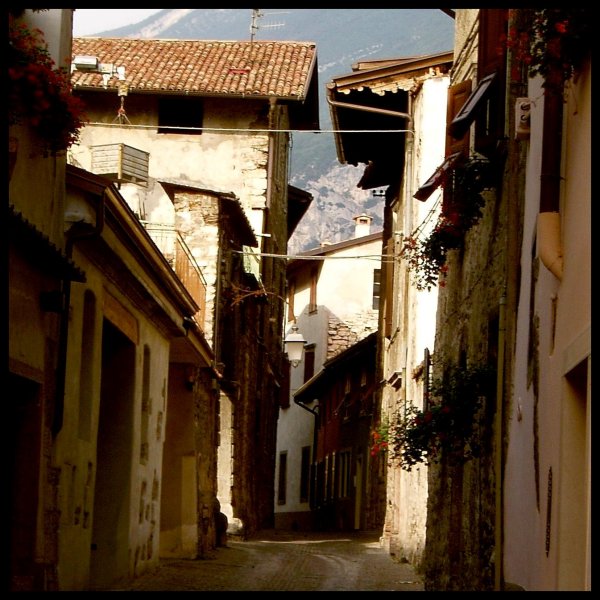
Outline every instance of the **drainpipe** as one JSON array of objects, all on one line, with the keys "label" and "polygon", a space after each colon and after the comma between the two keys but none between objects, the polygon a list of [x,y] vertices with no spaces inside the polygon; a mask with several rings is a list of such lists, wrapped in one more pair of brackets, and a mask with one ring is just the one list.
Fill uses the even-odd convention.
[{"label": "drainpipe", "polygon": [[[61,315],[58,352],[59,362],[57,369],[57,389],[52,428],[52,432],[55,437],[61,431],[63,423],[65,393],[66,389],[66,369],[70,310],[71,280],[66,277],[63,281],[63,304],[61,310]],[[66,234],[65,253],[68,259],[72,258],[74,243],[78,240],[100,236],[104,227],[105,217],[105,203],[106,191],[104,191],[96,208],[96,222],[91,230],[86,223],[79,222],[72,225]]]},{"label": "drainpipe", "polygon": [[[540,205],[537,226],[537,232],[538,254],[541,262],[561,281],[563,273],[563,251],[561,243],[561,232],[559,207],[562,128],[563,108],[562,85],[557,92],[553,87],[545,93],[544,100],[542,157],[540,195]],[[551,82],[559,80],[560,76],[551,73],[546,80]]]},{"label": "drainpipe", "polygon": [[495,451],[495,529],[494,558],[495,570],[495,591],[501,591],[502,587],[503,536],[502,529],[503,516],[502,497],[503,436],[503,412],[504,390],[504,367],[506,319],[506,297],[502,296],[499,301],[498,349],[497,366],[496,405]]}]

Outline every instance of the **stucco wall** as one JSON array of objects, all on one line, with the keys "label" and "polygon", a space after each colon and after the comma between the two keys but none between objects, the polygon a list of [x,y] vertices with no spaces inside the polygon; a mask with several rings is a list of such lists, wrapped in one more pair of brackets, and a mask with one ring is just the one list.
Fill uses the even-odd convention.
[{"label": "stucco wall", "polygon": [[[564,379],[577,364],[587,362],[590,354],[591,270],[590,120],[591,116],[590,95],[591,72],[588,65],[568,90],[564,107],[564,149],[561,175],[564,179],[560,207],[561,237],[565,261],[563,280],[559,282],[535,256],[536,229],[540,189],[543,101],[533,103],[528,154],[524,242],[521,254],[522,272],[515,353],[514,396],[511,408],[506,465],[504,517],[505,529],[505,578],[529,591],[568,589],[584,589],[590,582],[589,551],[589,501],[590,477],[589,422],[590,398],[584,389],[575,394]],[[542,94],[541,80],[530,81],[528,95],[536,98]],[[552,513],[548,515],[548,494],[552,496]],[[552,488],[550,493],[547,480],[552,469]]]},{"label": "stucco wall", "polygon": [[[412,377],[425,360],[425,350],[434,353],[438,288],[420,291],[414,285],[413,274],[401,259],[394,270],[393,309],[390,339],[384,339],[384,379],[389,382],[382,390],[382,420],[392,423],[404,414],[405,404],[422,410],[424,400],[422,379]],[[414,97],[413,112],[415,134],[408,137],[406,144],[406,167],[400,196],[392,208],[394,255],[401,256],[404,238],[412,236],[419,227],[425,237],[434,228],[440,209],[442,191],[439,187],[424,203],[411,196],[433,173],[444,159],[446,114],[437,108],[446,104],[449,76],[437,76],[426,79]],[[418,568],[425,548],[427,505],[427,468],[422,464],[409,471],[403,470],[396,459],[388,459],[386,517],[382,540],[383,545],[396,557],[407,559]],[[393,385],[396,373],[401,373],[402,383],[400,387]]]},{"label": "stucco wall", "polygon": [[[85,270],[88,278],[87,284],[74,284],[71,293],[72,308],[67,369],[68,374],[63,426],[55,444],[54,459],[61,472],[61,501],[60,562],[59,581],[62,590],[86,589],[91,568],[95,585],[103,585],[117,574],[122,576],[141,572],[157,564],[160,514],[160,484],[162,468],[162,448],[166,415],[166,388],[168,376],[169,342],[150,317],[142,312],[117,288],[109,284],[98,267],[76,248],[74,258]],[[99,426],[101,436],[104,421],[99,419],[103,381],[120,377],[117,372],[101,372],[104,324],[103,308],[108,293],[127,315],[126,320],[137,323],[136,340],[128,339],[135,356],[133,364],[135,372],[127,375],[127,381],[135,381],[132,388],[124,391],[123,404],[132,403],[125,421],[131,428],[129,453],[116,455],[97,449],[96,431]],[[129,476],[124,475],[125,489],[118,490],[126,515],[121,515],[120,521],[126,529],[118,534],[125,546],[127,558],[125,564],[99,566],[96,562],[95,553],[89,554],[90,545],[97,543],[93,533],[95,497],[106,499],[107,490],[95,488],[96,474],[100,461],[104,471],[128,465]],[[84,407],[90,418],[89,434],[85,434],[82,421]],[[85,292],[93,312],[84,319]],[[91,348],[85,353],[81,348],[91,344]],[[133,332],[126,327],[126,337]]]}]

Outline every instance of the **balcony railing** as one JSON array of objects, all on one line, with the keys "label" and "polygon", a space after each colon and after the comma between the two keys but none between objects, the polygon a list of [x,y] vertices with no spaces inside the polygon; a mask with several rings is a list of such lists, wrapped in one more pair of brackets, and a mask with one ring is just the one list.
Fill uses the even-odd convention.
[{"label": "balcony railing", "polygon": [[200,328],[204,331],[206,304],[206,281],[189,248],[180,234],[173,226],[162,224],[141,221],[146,230],[200,308],[194,317]]}]

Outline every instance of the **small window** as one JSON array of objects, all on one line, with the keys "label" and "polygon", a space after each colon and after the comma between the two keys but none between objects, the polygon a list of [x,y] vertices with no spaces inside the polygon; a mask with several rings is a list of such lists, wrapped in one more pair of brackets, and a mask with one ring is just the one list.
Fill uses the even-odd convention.
[{"label": "small window", "polygon": [[349,496],[350,487],[349,482],[350,484],[351,455],[350,451],[345,450],[338,453],[338,496],[342,498]]},{"label": "small window", "polygon": [[278,389],[279,401],[279,405],[281,409],[288,409],[290,406],[290,395],[291,391],[290,389],[291,369],[293,368],[290,362],[286,360],[287,364],[287,368],[282,368],[282,378],[281,385]]},{"label": "small window", "polygon": [[287,452],[280,453],[279,467],[278,490],[278,498],[277,500],[279,505],[283,505],[286,504],[286,495],[287,463]]},{"label": "small window", "polygon": [[501,9],[480,9],[479,16],[479,28],[477,62],[477,69],[479,80],[484,81],[487,76],[494,75],[493,92],[489,94],[481,110],[477,110],[474,137],[474,151],[489,158],[496,154],[499,141],[505,137],[504,128],[505,124],[506,44],[501,43],[502,38],[507,35],[508,27],[509,9]]},{"label": "small window", "polygon": [[203,116],[203,102],[201,98],[191,97],[165,97],[159,99],[158,116],[158,133],[197,135],[202,134]]},{"label": "small window", "polygon": [[313,377],[315,370],[315,344],[310,344],[305,346],[304,357],[304,382],[308,381],[309,379]]},{"label": "small window", "polygon": [[296,319],[294,312],[294,303],[296,291],[296,283],[293,279],[288,282],[288,312],[287,321],[295,321]]},{"label": "small window", "polygon": [[375,269],[373,273],[373,284],[372,307],[375,311],[379,309],[380,301],[381,276],[381,269]]},{"label": "small window", "polygon": [[310,459],[311,451],[310,446],[303,446],[301,452],[301,462],[300,485],[300,503],[309,502],[310,476]]},{"label": "small window", "polygon": [[309,308],[309,312],[313,313],[317,311],[317,290],[318,276],[318,272],[317,268],[313,268],[311,272],[310,293]]}]

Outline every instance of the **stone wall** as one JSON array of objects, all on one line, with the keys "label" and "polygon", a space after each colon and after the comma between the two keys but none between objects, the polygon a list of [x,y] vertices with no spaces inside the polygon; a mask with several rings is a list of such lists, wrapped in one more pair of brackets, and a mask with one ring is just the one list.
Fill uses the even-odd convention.
[{"label": "stone wall", "polygon": [[327,343],[327,359],[331,359],[340,353],[367,336],[377,329],[378,311],[374,310],[369,310],[348,318],[344,321],[342,321],[334,315],[330,315],[328,328]]}]

